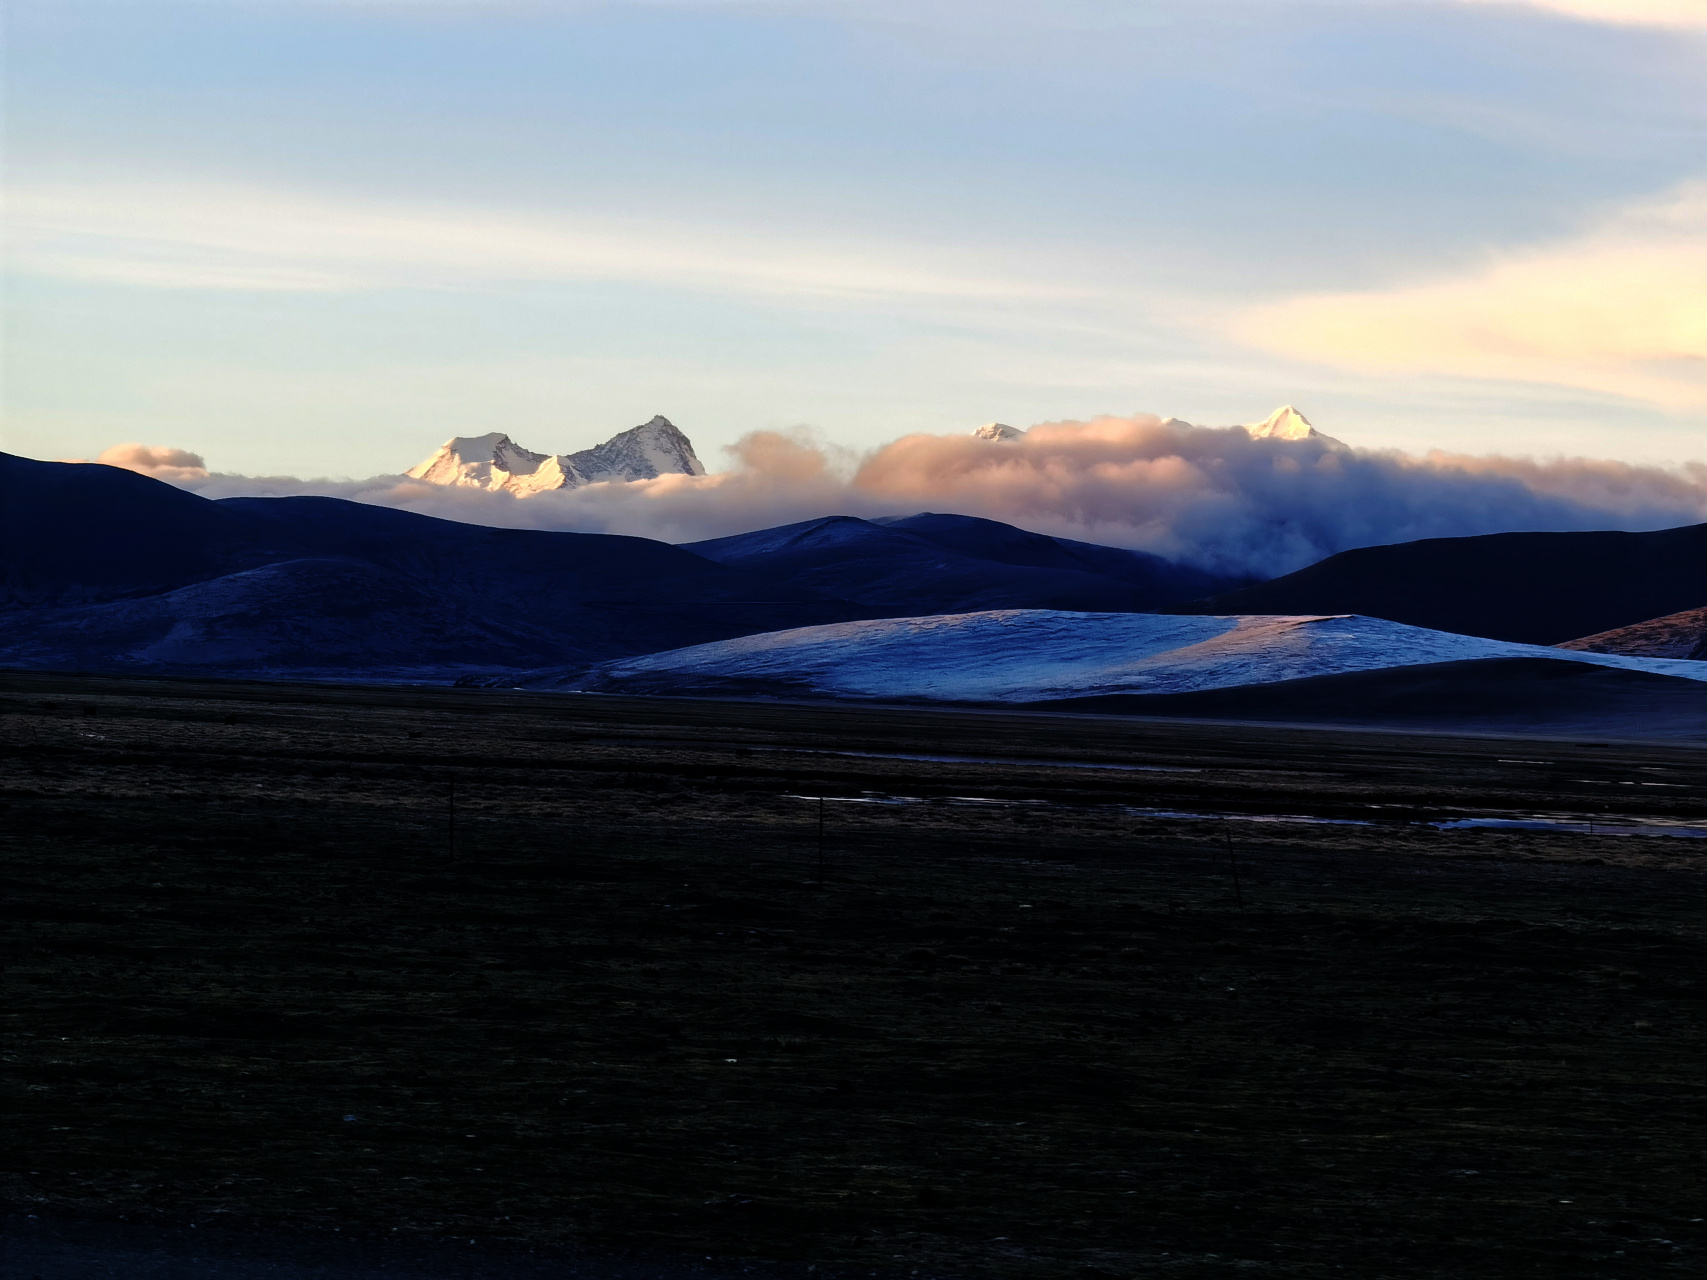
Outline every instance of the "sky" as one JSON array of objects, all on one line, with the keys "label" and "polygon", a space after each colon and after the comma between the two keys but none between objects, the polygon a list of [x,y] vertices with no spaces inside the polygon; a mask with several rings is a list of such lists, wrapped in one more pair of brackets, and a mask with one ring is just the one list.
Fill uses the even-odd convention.
[{"label": "sky", "polygon": [[421,0],[10,0],[5,10],[3,448],[38,458],[92,457],[125,441],[193,451],[220,473],[344,477],[396,474],[451,436],[502,430],[536,451],[576,451],[661,412],[687,432],[714,472],[756,431],[812,441],[827,456],[863,457],[911,434],[1151,414],[1213,426],[1254,421],[1290,401],[1328,434],[1362,449],[1608,459],[1661,468],[1707,459],[1707,0],[660,0],[620,3]]}]

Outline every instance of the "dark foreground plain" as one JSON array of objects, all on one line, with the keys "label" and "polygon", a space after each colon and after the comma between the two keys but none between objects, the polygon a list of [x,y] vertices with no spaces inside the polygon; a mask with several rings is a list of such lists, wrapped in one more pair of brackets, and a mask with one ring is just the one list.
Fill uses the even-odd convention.
[{"label": "dark foreground plain", "polygon": [[[0,1192],[9,1211],[103,1231],[205,1229],[468,1242],[496,1250],[618,1250],[736,1269],[744,1258],[906,1276],[1636,1277],[1700,1273],[1707,1255],[1702,1152],[1707,1106],[1701,975],[1707,841],[1551,831],[1437,830],[1423,820],[1534,811],[1707,820],[1707,754],[1700,746],[1428,736],[1160,721],[442,691],[152,681],[0,674],[0,847],[6,958]],[[1265,815],[1315,816],[1371,825],[1260,821]]]}]

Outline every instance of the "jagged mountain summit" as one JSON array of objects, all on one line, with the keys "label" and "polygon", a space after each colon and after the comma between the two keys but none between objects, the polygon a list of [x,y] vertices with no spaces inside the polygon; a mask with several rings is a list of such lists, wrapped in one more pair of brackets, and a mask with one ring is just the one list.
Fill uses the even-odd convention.
[{"label": "jagged mountain summit", "polygon": [[1252,438],[1294,441],[1314,439],[1333,444],[1342,443],[1320,432],[1292,405],[1288,404],[1276,409],[1264,422],[1253,424],[1243,424],[1243,428]]},{"label": "jagged mountain summit", "polygon": [[970,434],[977,438],[998,442],[1008,442],[1018,440],[1026,435],[1026,431],[1006,424],[992,422],[974,429]]},{"label": "jagged mountain summit", "polygon": [[706,472],[687,437],[667,419],[659,416],[588,449],[565,455],[537,454],[514,443],[507,434],[496,432],[477,437],[454,437],[405,475],[434,484],[504,491],[521,498],[600,482],[645,480],[668,474],[703,476]]}]

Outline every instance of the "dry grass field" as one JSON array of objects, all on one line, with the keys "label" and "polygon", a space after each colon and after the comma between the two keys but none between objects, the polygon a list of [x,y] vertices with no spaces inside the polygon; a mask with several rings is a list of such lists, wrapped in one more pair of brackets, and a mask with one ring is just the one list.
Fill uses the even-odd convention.
[{"label": "dry grass field", "polygon": [[1544,831],[1437,830],[1426,819],[1537,811],[1707,820],[1707,751],[1697,747],[1431,737],[1135,720],[396,689],[172,682],[0,674],[0,869],[4,967],[0,1194],[7,1209],[491,1238],[859,1267],[904,1276],[1642,1277],[1707,1269],[1703,1178],[1707,841]]}]

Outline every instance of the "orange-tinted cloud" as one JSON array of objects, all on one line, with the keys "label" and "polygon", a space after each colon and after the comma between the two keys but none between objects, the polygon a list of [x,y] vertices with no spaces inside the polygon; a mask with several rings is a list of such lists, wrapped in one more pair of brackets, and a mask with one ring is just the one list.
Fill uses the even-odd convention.
[{"label": "orange-tinted cloud", "polygon": [[1682,411],[1707,407],[1707,184],[1697,184],[1662,202],[1628,211],[1601,228],[1565,243],[1499,258],[1460,276],[1377,291],[1307,296],[1255,308],[1236,319],[1234,333],[1249,344],[1294,357],[1368,372],[1449,375],[1555,384],[1618,395]]},{"label": "orange-tinted cloud", "polygon": [[[104,450],[93,462],[122,468],[174,483],[193,483],[206,481],[209,476],[203,457],[190,451],[166,446],[152,446],[139,443],[123,443]],[[74,462],[91,461],[86,459],[67,459]]]},{"label": "orange-tinted cloud", "polygon": [[1647,26],[1681,29],[1707,29],[1707,5],[1700,0],[1465,0],[1470,3],[1537,8],[1588,21],[1620,25]]}]

